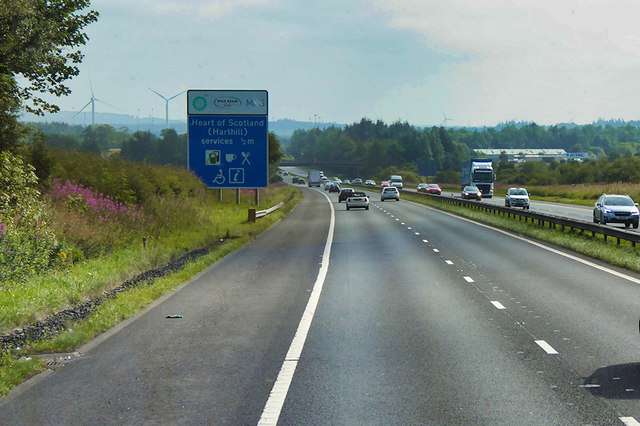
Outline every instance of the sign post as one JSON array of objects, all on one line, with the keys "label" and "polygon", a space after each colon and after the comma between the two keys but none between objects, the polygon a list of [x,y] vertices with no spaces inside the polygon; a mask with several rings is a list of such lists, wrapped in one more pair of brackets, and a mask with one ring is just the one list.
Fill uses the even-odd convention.
[{"label": "sign post", "polygon": [[269,165],[268,160],[268,92],[264,90],[187,90],[188,169],[195,174],[210,188],[257,188],[266,188],[268,184]]}]

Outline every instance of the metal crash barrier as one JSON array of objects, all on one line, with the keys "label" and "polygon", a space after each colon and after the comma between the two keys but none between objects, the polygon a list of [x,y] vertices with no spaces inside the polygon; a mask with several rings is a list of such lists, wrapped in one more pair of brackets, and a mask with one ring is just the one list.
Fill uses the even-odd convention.
[{"label": "metal crash barrier", "polygon": [[271,208],[264,210],[257,211],[254,209],[249,209],[248,212],[248,221],[252,223],[255,223],[257,219],[263,217],[284,206],[284,202],[280,202]]}]

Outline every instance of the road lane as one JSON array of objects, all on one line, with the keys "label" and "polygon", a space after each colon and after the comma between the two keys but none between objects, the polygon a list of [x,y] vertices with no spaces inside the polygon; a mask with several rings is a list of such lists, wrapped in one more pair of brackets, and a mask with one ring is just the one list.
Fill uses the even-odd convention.
[{"label": "road lane", "polygon": [[[460,219],[454,222],[447,220],[451,215],[410,203],[402,203],[385,206],[389,212],[428,238],[429,242],[443,256],[453,261],[465,275],[473,277],[475,287],[490,300],[498,302],[506,307],[505,311],[533,337],[545,341],[559,353],[560,364],[574,376],[575,386],[586,386],[588,390],[627,415],[640,418],[639,398],[640,378],[637,373],[638,346],[639,342],[637,324],[640,311],[640,276],[590,259],[580,262],[572,258],[561,256],[559,250],[550,251],[529,243],[522,244],[523,237],[500,237],[508,233]],[[584,258],[573,254],[578,259]]]},{"label": "road lane", "polygon": [[[301,316],[317,274],[328,231],[329,206],[322,194],[307,190],[304,200],[287,217],[241,249],[218,262],[188,285],[98,345],[86,352],[82,358],[51,374],[16,398],[0,405],[0,423],[5,424],[256,424]],[[183,314],[183,319],[166,319],[169,314]]]},{"label": "road lane", "polygon": [[[637,284],[484,226],[406,201],[381,203],[374,197],[371,209],[346,211],[344,203],[337,203],[337,194],[329,194],[336,207],[336,232],[325,286],[280,417],[280,424],[515,424],[620,424],[640,418],[638,407],[637,318],[640,309]],[[11,424],[105,423],[110,424],[169,423],[254,424],[258,421],[302,315],[318,271],[328,229],[329,209],[323,194],[304,187],[305,199],[289,216],[247,246],[217,264],[198,279],[86,353],[85,357],[55,372],[8,403],[0,404],[0,419]],[[165,319],[168,313],[186,314],[181,321]]]},{"label": "road lane", "polygon": [[[499,311],[460,269],[431,244],[428,230],[419,222],[405,221],[405,210],[414,207],[404,203],[373,202],[386,212],[374,207],[369,211],[342,211],[337,207],[335,236],[330,269],[320,303],[280,418],[280,424],[413,424],[426,423],[449,424],[542,424],[617,423],[619,414],[584,389],[572,386],[562,367],[541,349],[527,330]],[[459,220],[448,216],[444,220],[454,225]],[[423,209],[420,213],[422,221],[430,215]]]}]

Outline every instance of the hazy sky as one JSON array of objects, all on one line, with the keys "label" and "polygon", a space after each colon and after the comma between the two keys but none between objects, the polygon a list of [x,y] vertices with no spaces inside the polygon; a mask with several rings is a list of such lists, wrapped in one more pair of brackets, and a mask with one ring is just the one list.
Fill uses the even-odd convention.
[{"label": "hazy sky", "polygon": [[[365,117],[390,123],[399,120],[416,125],[440,125],[445,113],[451,126],[493,125],[511,120],[551,124],[562,122],[588,123],[601,118],[640,119],[640,7],[639,1],[589,0],[201,0],[94,0],[91,7],[100,13],[99,21],[88,27],[89,42],[82,51],[86,54],[80,75],[69,83],[73,94],[56,102],[64,110],[80,110],[91,98],[90,80],[96,97],[118,108],[96,103],[96,111],[164,118],[165,101],[150,91],[149,87],[168,97],[188,89],[266,89],[269,93],[269,120],[289,119],[351,123]],[[187,118],[185,95],[170,101],[169,119]]]}]

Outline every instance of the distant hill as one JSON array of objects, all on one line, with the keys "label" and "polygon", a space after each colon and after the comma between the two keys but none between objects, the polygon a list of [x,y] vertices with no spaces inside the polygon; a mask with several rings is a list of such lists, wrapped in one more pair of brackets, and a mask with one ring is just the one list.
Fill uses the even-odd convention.
[{"label": "distant hill", "polygon": [[[95,112],[95,124],[106,124],[111,126],[116,129],[121,129],[126,128],[132,133],[138,131],[150,131],[158,136],[165,127],[165,120],[157,117],[137,117],[125,114],[103,113]],[[298,121],[289,119],[281,119],[274,121],[269,121],[269,130],[274,132],[280,139],[289,139],[292,135],[294,131],[299,129],[306,130],[318,127],[322,129],[328,127],[343,127],[344,124],[319,122],[318,123]],[[87,126],[91,124],[91,113],[84,112],[76,116],[77,113],[72,111],[61,111],[55,114],[48,114],[42,117],[31,114],[24,114],[22,118],[22,122],[45,123],[61,122],[73,125]],[[174,129],[178,134],[183,134],[187,132],[187,123],[186,118],[178,120],[169,120],[169,128]]]}]

